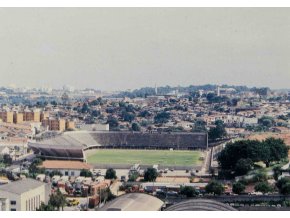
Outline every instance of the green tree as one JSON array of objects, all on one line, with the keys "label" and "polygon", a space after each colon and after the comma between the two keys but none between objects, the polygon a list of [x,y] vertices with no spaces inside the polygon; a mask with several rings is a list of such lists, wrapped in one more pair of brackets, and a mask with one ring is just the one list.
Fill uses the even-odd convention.
[{"label": "green tree", "polygon": [[247,159],[242,158],[238,160],[235,166],[235,172],[237,176],[238,174],[238,176],[247,174],[251,169],[253,167],[253,163],[251,159],[247,158]]},{"label": "green tree", "polygon": [[214,180],[210,182],[206,185],[205,190],[208,193],[213,193],[215,195],[220,195],[224,193],[224,188],[223,184],[222,184],[219,182]]},{"label": "green tree", "polygon": [[194,124],[194,126],[192,130],[192,132],[204,132],[208,131],[206,129],[206,122],[202,120],[196,120]]},{"label": "green tree", "polygon": [[244,192],[246,187],[242,182],[237,182],[233,184],[233,188],[232,189],[235,194],[240,194]]},{"label": "green tree", "polygon": [[268,178],[268,177],[265,172],[257,172],[259,173],[255,174],[252,180],[254,182],[266,182]]},{"label": "green tree", "polygon": [[135,123],[132,123],[131,129],[134,131],[140,131],[141,129],[139,125],[140,124],[133,122]]},{"label": "green tree", "polygon": [[285,177],[281,178],[281,179],[277,181],[276,185],[279,190],[280,193],[285,195],[289,195],[290,193],[290,179]]},{"label": "green tree", "polygon": [[182,186],[180,190],[180,194],[183,195],[184,195],[189,198],[189,197],[193,197],[197,196],[197,192],[194,187],[188,186]]},{"label": "green tree", "polygon": [[31,164],[28,169],[29,171],[30,176],[34,178],[35,178],[37,174],[45,173],[45,169],[40,167],[40,165],[41,165],[43,161],[39,158],[35,158],[33,162]]},{"label": "green tree", "polygon": [[286,195],[290,195],[290,182],[289,182],[285,184],[284,184],[281,189],[280,192],[281,194]]},{"label": "green tree", "polygon": [[119,122],[118,122],[117,118],[113,117],[114,116],[109,116],[107,122],[108,125],[109,123],[110,128],[115,128],[119,126]]},{"label": "green tree", "polygon": [[12,163],[12,157],[8,154],[4,154],[3,157],[3,162],[6,166],[10,166]]},{"label": "green tree", "polygon": [[249,158],[254,162],[259,161],[260,150],[259,148],[260,142],[257,140],[242,140],[232,143],[227,143],[225,148],[221,151],[218,157],[218,162],[222,169],[227,169],[234,170],[235,167],[238,160],[245,158],[243,159]]},{"label": "green tree", "polygon": [[105,179],[116,179],[117,178],[116,173],[116,171],[114,169],[110,168],[106,170]]},{"label": "green tree", "polygon": [[272,117],[264,116],[262,117],[258,120],[258,123],[262,125],[267,128],[270,128],[273,124],[273,119]]},{"label": "green tree", "polygon": [[147,169],[144,174],[144,180],[150,182],[151,182],[155,181],[158,175],[158,173],[156,169],[154,168],[147,168]]},{"label": "green tree", "polygon": [[63,176],[61,172],[57,170],[52,170],[54,171],[49,172],[49,175],[51,178],[56,175]]},{"label": "green tree", "polygon": [[90,109],[87,103],[84,103],[81,110],[81,113],[87,113],[91,110]]},{"label": "green tree", "polygon": [[208,136],[210,140],[214,140],[225,137],[227,135],[224,124],[221,120],[217,120],[215,123],[216,127],[212,128],[210,128],[208,135]]},{"label": "green tree", "polygon": [[273,176],[276,181],[277,181],[280,175],[282,175],[282,173],[281,166],[276,166],[274,167],[273,168]]},{"label": "green tree", "polygon": [[93,117],[97,117],[101,115],[101,112],[98,110],[93,110],[91,114]]},{"label": "green tree", "polygon": [[239,160],[243,158],[244,159],[250,159],[254,162],[262,161],[269,167],[270,163],[276,161],[280,161],[287,157],[288,149],[283,140],[279,139],[269,138],[261,142],[257,140],[243,140],[237,141],[233,143],[228,143],[224,149],[220,153],[218,157],[218,162],[222,169],[226,169],[235,170],[236,165]]},{"label": "green tree", "polygon": [[273,188],[265,181],[261,182],[258,182],[260,183],[256,184],[254,188],[256,192],[262,192],[263,194],[268,193],[273,191]]},{"label": "green tree", "polygon": [[268,138],[262,142],[264,148],[263,149],[263,154],[266,154],[262,156],[262,161],[264,161],[268,168],[270,164],[270,163],[275,161],[279,161],[283,159],[288,157],[288,148],[287,146],[282,139],[276,139],[272,137],[270,138]]},{"label": "green tree", "polygon": [[123,120],[131,123],[135,118],[135,115],[133,113],[125,111],[123,111],[121,117],[122,115]]},{"label": "green tree", "polygon": [[82,169],[80,172],[80,176],[87,177],[92,177],[93,176],[91,171],[86,169]]},{"label": "green tree", "polygon": [[139,176],[139,173],[137,172],[133,172],[135,173],[131,173],[129,176],[128,181],[133,182],[135,182]]},{"label": "green tree", "polygon": [[66,197],[61,193],[59,189],[56,192],[50,195],[49,203],[53,208],[57,208],[57,210],[60,210],[61,207],[63,211],[63,208],[66,204]]},{"label": "green tree", "polygon": [[39,208],[35,209],[38,211],[54,211],[54,207],[49,203],[47,205],[43,202],[41,202],[41,206],[40,204]]},{"label": "green tree", "polygon": [[154,117],[154,121],[156,124],[160,124],[167,123],[169,121],[170,117],[170,113],[167,111],[162,111],[164,112],[156,113],[158,114]]}]

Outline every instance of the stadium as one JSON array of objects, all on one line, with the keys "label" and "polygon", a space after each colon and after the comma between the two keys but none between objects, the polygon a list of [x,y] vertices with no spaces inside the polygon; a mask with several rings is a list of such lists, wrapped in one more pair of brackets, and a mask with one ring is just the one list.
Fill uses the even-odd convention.
[{"label": "stadium", "polygon": [[[64,133],[58,136],[35,142],[31,142],[27,145],[33,150],[36,155],[49,159],[76,160],[87,161],[86,154],[91,152],[91,151],[104,149],[112,151],[115,150],[121,150],[126,149],[130,153],[129,151],[139,150],[139,154],[141,150],[156,150],[156,155],[159,151],[160,156],[156,156],[157,159],[170,150],[177,150],[184,153],[195,150],[204,150],[208,148],[208,141],[206,133],[187,133],[183,132],[169,133],[129,132],[101,131],[75,131]],[[115,157],[113,152],[110,158]],[[135,152],[131,154],[137,153]],[[189,154],[195,153],[193,152]]]}]

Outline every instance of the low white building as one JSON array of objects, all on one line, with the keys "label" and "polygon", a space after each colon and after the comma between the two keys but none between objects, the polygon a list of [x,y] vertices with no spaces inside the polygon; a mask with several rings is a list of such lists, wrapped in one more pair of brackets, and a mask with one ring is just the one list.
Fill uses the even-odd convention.
[{"label": "low white building", "polygon": [[45,168],[46,173],[47,172],[58,171],[62,173],[62,175],[67,176],[80,176],[80,174],[81,170],[85,169],[86,170],[90,170],[91,168],[91,166],[84,162],[78,161],[72,161],[54,160],[45,160],[40,167]]},{"label": "low white building", "polygon": [[48,184],[36,180],[30,179],[25,179],[13,182],[0,186],[0,211],[35,211],[41,204],[41,202],[48,203],[50,191],[50,188]]}]

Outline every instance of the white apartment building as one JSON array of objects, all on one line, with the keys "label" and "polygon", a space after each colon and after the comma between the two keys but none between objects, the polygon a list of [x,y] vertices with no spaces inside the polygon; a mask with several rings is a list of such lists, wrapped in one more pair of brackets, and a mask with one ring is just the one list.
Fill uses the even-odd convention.
[{"label": "white apartment building", "polygon": [[41,202],[48,203],[50,191],[50,188],[48,184],[32,179],[25,179],[9,183],[5,185],[0,185],[0,211],[35,211],[41,204]]}]

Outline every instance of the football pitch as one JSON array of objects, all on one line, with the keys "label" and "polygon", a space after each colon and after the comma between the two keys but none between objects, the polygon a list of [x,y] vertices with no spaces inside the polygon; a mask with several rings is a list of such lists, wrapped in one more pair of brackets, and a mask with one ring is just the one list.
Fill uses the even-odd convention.
[{"label": "football pitch", "polygon": [[204,153],[200,151],[181,151],[173,150],[175,151],[165,150],[132,150],[110,149],[98,149],[96,150],[92,150],[88,151],[87,156],[87,162],[90,164],[130,164],[130,165],[138,163],[139,164],[151,165],[155,164],[175,166],[202,165],[202,160],[200,160]]}]

